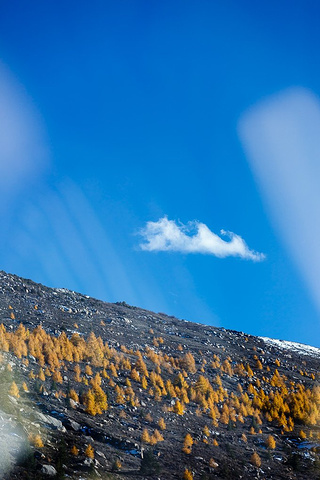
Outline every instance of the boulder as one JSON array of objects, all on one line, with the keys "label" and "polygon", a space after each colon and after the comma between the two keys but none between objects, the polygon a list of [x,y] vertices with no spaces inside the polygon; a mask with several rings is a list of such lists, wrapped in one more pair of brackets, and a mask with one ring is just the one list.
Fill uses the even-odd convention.
[{"label": "boulder", "polygon": [[59,430],[60,431],[65,432],[66,430],[61,421],[49,415],[44,415],[43,413],[39,412],[35,412],[35,416],[36,416],[38,420],[46,424],[51,426],[51,427]]},{"label": "boulder", "polygon": [[71,428],[75,431],[79,431],[81,429],[81,425],[77,422],[73,420],[69,419],[69,421]]},{"label": "boulder", "polygon": [[41,472],[46,475],[51,476],[56,476],[57,472],[55,468],[51,465],[43,465],[41,469]]}]

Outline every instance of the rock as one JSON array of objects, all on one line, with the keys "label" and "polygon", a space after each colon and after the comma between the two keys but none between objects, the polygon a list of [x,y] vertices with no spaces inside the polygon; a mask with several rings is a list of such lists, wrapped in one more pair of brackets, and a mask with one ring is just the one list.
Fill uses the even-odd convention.
[{"label": "rock", "polygon": [[56,476],[57,472],[55,468],[51,465],[43,465],[41,471],[43,473],[50,476]]},{"label": "rock", "polygon": [[70,398],[69,401],[70,406],[71,408],[76,409],[79,404],[77,404],[79,403]]},{"label": "rock", "polygon": [[81,429],[81,425],[75,421],[73,420],[69,420],[70,425],[73,430],[75,431],[79,431]]},{"label": "rock", "polygon": [[37,419],[43,423],[47,424],[54,428],[58,429],[60,431],[65,432],[66,430],[61,421],[49,415],[44,415],[43,413],[39,412],[35,412],[35,417],[36,415]]},{"label": "rock", "polygon": [[14,404],[17,405],[18,403],[18,402],[17,398],[14,397],[10,395],[8,395],[9,400]]},{"label": "rock", "polygon": [[40,412],[35,412],[35,417],[36,415],[37,419],[44,423],[49,423],[47,419],[46,415],[45,415]]},{"label": "rock", "polygon": [[97,450],[96,453],[97,455],[105,459],[106,459],[106,457],[103,452]]},{"label": "rock", "polygon": [[47,415],[47,422],[51,425],[55,427],[60,430],[61,429],[63,428],[62,422],[59,420],[51,416]]}]

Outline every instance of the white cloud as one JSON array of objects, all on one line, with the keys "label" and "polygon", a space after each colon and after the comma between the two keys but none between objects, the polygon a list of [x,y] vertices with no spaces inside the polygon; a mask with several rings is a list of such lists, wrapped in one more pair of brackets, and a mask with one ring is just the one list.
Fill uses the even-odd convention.
[{"label": "white cloud", "polygon": [[178,224],[174,221],[169,219],[165,216],[156,222],[149,221],[143,229],[139,232],[145,242],[140,244],[141,249],[147,251],[173,251],[183,253],[193,253],[210,254],[222,258],[229,256],[237,256],[255,261],[260,261],[265,258],[264,254],[250,250],[245,242],[240,236],[233,233],[220,230],[221,235],[229,238],[229,240],[224,240],[218,235],[214,233],[204,224],[197,221],[190,222],[186,225]]}]

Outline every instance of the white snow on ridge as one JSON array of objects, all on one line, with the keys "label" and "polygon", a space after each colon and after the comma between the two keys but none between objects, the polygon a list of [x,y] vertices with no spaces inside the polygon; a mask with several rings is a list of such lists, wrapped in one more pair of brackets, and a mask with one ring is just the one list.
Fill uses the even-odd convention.
[{"label": "white snow on ridge", "polygon": [[292,351],[299,354],[309,355],[315,357],[320,358],[320,348],[315,347],[295,342],[288,341],[284,340],[273,339],[266,337],[257,337],[261,339],[265,342],[265,343],[270,344],[279,348]]}]

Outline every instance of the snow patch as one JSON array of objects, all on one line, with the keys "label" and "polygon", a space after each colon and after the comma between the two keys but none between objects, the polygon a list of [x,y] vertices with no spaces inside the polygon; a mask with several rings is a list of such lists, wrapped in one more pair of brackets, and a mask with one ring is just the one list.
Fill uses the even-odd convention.
[{"label": "snow patch", "polygon": [[319,358],[320,356],[320,348],[315,347],[303,344],[297,342],[293,342],[284,340],[273,339],[266,337],[257,337],[262,339],[265,343],[270,344],[284,350],[290,350],[293,352],[300,354],[308,355]]}]

